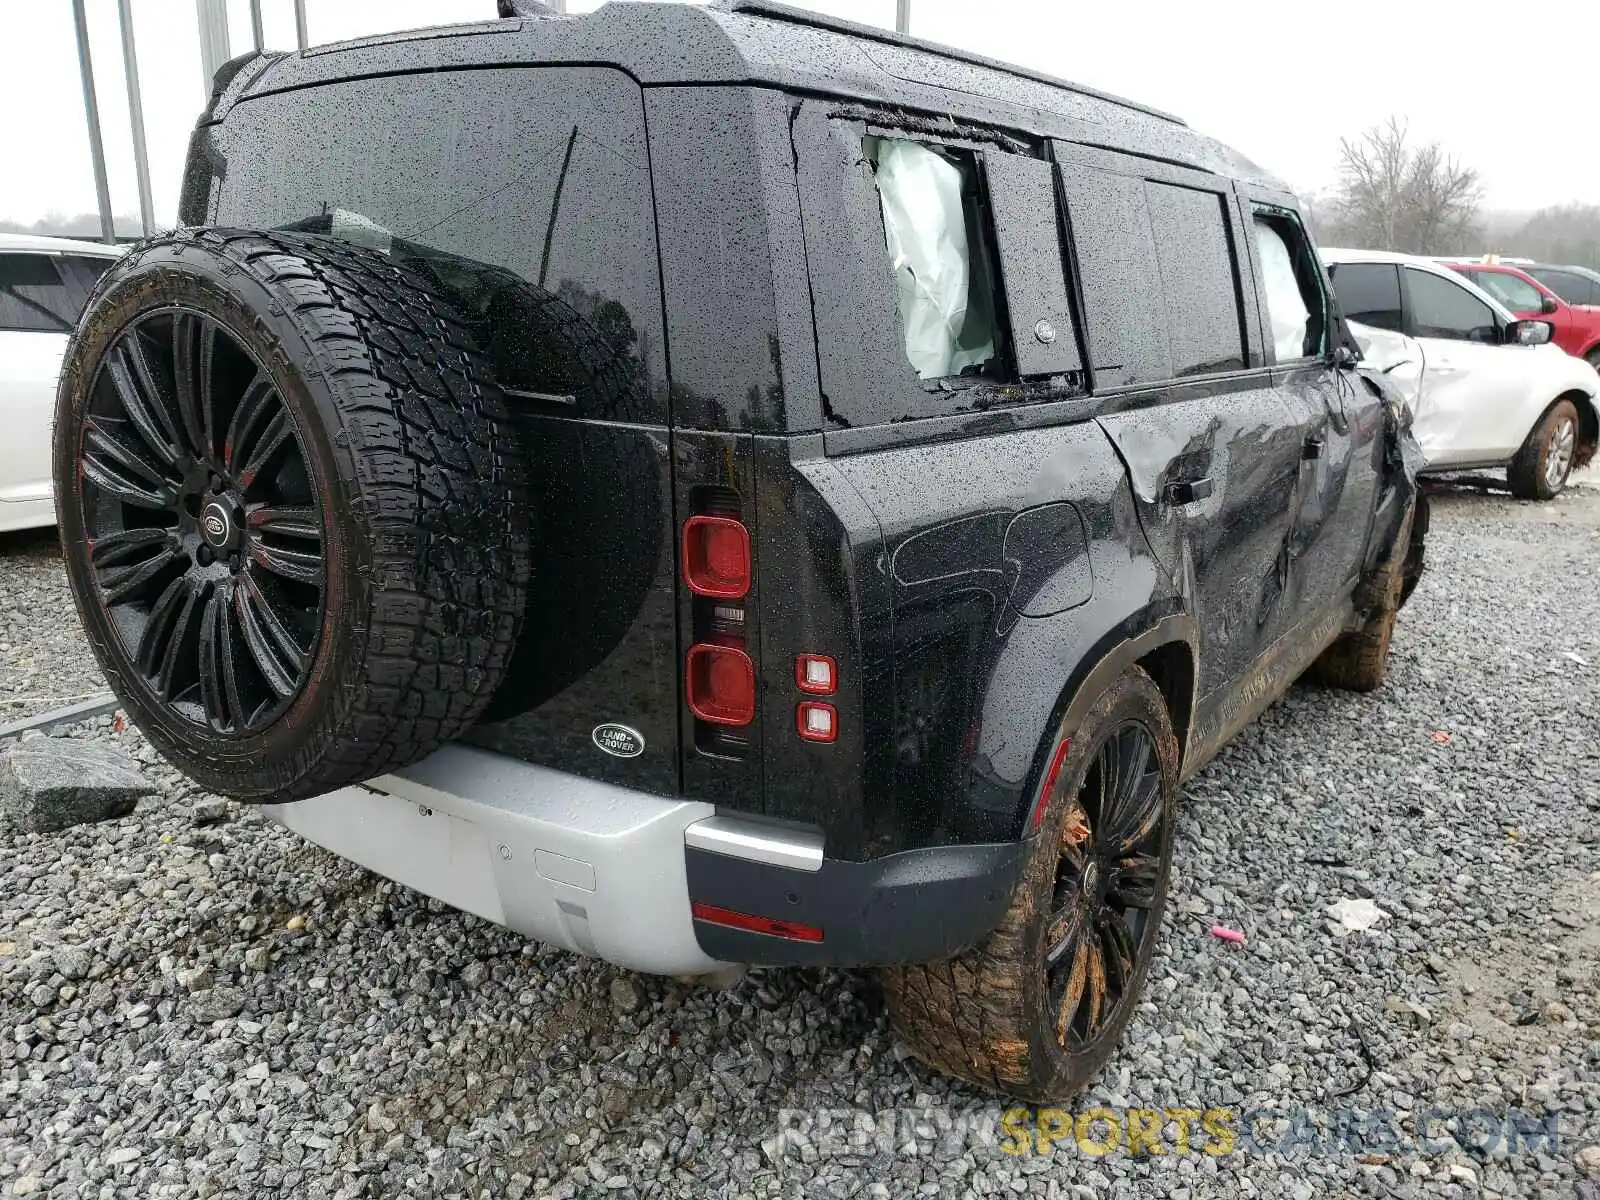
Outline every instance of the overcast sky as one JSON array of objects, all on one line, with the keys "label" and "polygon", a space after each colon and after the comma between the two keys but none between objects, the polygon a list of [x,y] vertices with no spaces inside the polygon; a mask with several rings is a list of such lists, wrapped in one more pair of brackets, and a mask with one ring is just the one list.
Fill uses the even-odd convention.
[{"label": "overcast sky", "polygon": [[[1075,3],[1062,0],[911,0],[914,34],[1030,66],[1173,112],[1236,147],[1304,192],[1326,189],[1335,181],[1339,140],[1398,113],[1419,138],[1435,139],[1482,174],[1491,208],[1529,209],[1570,202],[1600,203],[1600,155],[1595,152],[1592,92],[1600,34],[1600,4],[1593,0],[1549,0],[1523,6],[1460,5],[1459,0],[1347,0],[1343,5],[1176,0]],[[45,214],[91,212],[96,207],[69,0],[0,0],[0,109],[5,168],[0,174],[0,217],[32,222]],[[194,0],[132,0],[157,223],[174,221],[186,138],[204,98]],[[115,0],[86,0],[115,211],[138,211]],[[313,43],[494,15],[494,0],[306,0]],[[896,0],[807,0],[807,6],[870,23],[892,26]],[[289,49],[295,44],[291,0],[262,0],[267,47]],[[249,0],[229,0],[233,52],[250,46]],[[1547,76],[1524,52],[1550,53]],[[571,11],[592,10],[598,0],[568,0]]]}]

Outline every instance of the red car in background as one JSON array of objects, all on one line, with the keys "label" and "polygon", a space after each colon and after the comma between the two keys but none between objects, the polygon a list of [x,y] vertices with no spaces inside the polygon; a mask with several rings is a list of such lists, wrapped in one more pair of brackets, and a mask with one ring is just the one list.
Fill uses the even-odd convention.
[{"label": "red car in background", "polygon": [[1569,304],[1553,291],[1518,267],[1501,263],[1452,263],[1446,264],[1466,276],[1521,318],[1532,318],[1548,321],[1554,328],[1552,341],[1570,354],[1586,359],[1600,371],[1600,306]]}]

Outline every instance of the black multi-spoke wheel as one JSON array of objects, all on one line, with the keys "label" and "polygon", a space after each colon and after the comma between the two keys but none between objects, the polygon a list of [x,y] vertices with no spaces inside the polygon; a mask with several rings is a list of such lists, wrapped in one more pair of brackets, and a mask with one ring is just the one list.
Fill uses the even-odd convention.
[{"label": "black multi-spoke wheel", "polygon": [[371,250],[303,235],[201,229],[155,240],[128,254],[104,276],[67,350],[58,393],[54,452],[60,523],[70,585],[91,646],[129,715],[166,756],[209,789],[247,800],[297,800],[402,767],[470,728],[505,675],[526,598],[529,550],[518,446],[502,397],[466,326],[430,282]]},{"label": "black multi-spoke wheel", "polygon": [[1111,1055],[1136,1005],[1156,945],[1169,877],[1178,773],[1178,749],[1164,695],[1139,667],[1130,667],[1079,714],[1069,709],[1069,726],[1041,759],[1049,763],[1065,738],[1069,742],[1030,847],[1021,880],[1002,922],[982,943],[949,960],[884,971],[883,978],[895,1028],[919,1057],[945,1072],[1032,1102],[1055,1102],[1083,1088]]},{"label": "black multi-spoke wheel", "polygon": [[1163,864],[1162,777],[1153,734],[1138,721],[1127,721],[1103,742],[1076,797],[1069,802],[1045,929],[1046,946],[1044,964],[1051,1005],[1057,1013],[1056,1037],[1068,1049],[1090,1043],[1132,997],[1131,985],[1141,945],[1155,932],[1150,919]]},{"label": "black multi-spoke wheel", "polygon": [[146,687],[173,712],[221,733],[246,733],[268,727],[305,684],[316,651],[324,602],[324,514],[313,487],[304,441],[270,374],[229,330],[207,315],[172,307],[147,312],[125,327],[110,345],[91,389],[81,431],[82,512],[98,599]]}]

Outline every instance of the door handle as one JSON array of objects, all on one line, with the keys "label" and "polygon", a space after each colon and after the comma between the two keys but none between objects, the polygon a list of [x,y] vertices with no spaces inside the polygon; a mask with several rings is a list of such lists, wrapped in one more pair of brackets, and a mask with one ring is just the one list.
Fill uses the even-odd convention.
[{"label": "door handle", "polygon": [[1168,484],[1166,491],[1168,503],[1175,506],[1184,506],[1202,501],[1210,497],[1215,489],[1211,476],[1207,476],[1185,481],[1175,481]]},{"label": "door handle", "polygon": [[1302,461],[1314,461],[1322,457],[1325,447],[1325,440],[1319,436],[1309,436],[1303,444]]}]

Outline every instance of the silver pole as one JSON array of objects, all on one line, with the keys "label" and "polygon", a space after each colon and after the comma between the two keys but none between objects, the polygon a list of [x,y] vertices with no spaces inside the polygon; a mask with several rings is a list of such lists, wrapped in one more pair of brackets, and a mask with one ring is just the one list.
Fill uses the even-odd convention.
[{"label": "silver pole", "polygon": [[227,21],[226,0],[196,0],[198,17],[202,62],[204,94],[209,98],[216,70],[231,57]]},{"label": "silver pole", "polygon": [[132,15],[132,0],[118,0],[125,75],[129,101],[130,118],[141,219],[144,236],[149,237],[155,232],[147,153]]},{"label": "silver pole", "polygon": [[896,23],[896,32],[902,35],[909,35],[911,0],[897,0]]},{"label": "silver pole", "polygon": [[261,4],[261,0],[250,0],[250,13],[254,48],[258,54],[264,49],[264,33]]},{"label": "silver pole", "polygon": [[305,0],[294,0],[294,11],[298,49],[304,51],[308,46],[308,39]]},{"label": "silver pole", "polygon": [[103,240],[110,245],[116,241],[94,81],[84,0],[73,0],[73,7],[83,94]]}]

